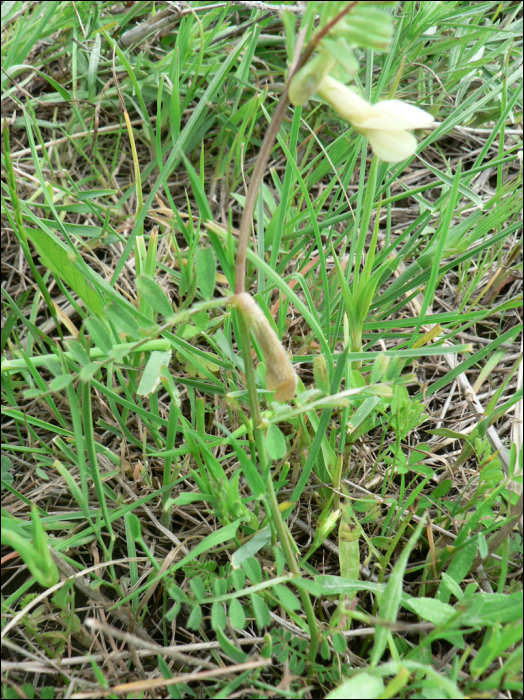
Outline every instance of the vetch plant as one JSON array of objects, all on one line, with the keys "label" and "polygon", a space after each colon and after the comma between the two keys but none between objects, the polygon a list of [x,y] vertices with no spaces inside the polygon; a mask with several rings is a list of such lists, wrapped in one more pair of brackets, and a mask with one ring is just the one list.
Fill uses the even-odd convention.
[{"label": "vetch plant", "polygon": [[[332,697],[432,695],[453,698],[521,690],[517,602],[519,537],[513,526],[523,507],[509,486],[521,463],[516,445],[509,456],[491,441],[497,421],[518,401],[523,389],[511,393],[519,362],[516,344],[519,299],[509,296],[493,309],[479,300],[502,294],[493,262],[513,280],[520,212],[518,168],[515,120],[519,53],[517,8],[463,12],[457,32],[455,3],[402,3],[394,21],[387,1],[290,4],[263,19],[258,9],[197,5],[155,51],[158,35],[153,31],[149,47],[125,48],[116,36],[101,32],[96,2],[62,10],[58,24],[31,10],[2,26],[8,63],[4,87],[22,110],[9,124],[30,146],[8,156],[2,207],[16,254],[21,249],[37,284],[20,293],[16,263],[2,292],[6,319],[2,333],[3,442],[3,544],[13,549],[3,561],[20,569],[3,605],[3,638],[31,618],[32,601],[20,597],[33,585],[62,587],[52,601],[61,611],[25,630],[49,657],[60,655],[73,634],[77,652],[93,650],[91,678],[112,694],[134,694],[174,683],[166,692],[214,697],[279,690],[285,697],[328,696],[334,684],[343,683]],[[68,139],[63,149],[32,94],[34,80],[21,97],[13,81],[27,60],[43,61],[41,77],[54,65],[52,52],[24,60],[26,27],[39,40],[56,33],[72,43],[55,99],[73,104],[53,117]],[[101,668],[90,620],[79,622],[72,587],[120,622],[95,628],[153,656],[143,662],[144,674],[164,676],[124,684],[119,668]],[[442,123],[426,143],[447,129],[451,136],[401,178],[418,147],[415,130],[433,126],[431,114],[393,98],[399,96],[428,108]],[[107,121],[86,162],[86,132],[97,103]],[[50,312],[70,335],[61,342],[41,310],[55,284]],[[444,668],[430,653],[438,640],[459,650]],[[473,325],[482,336],[477,353],[459,342]],[[9,679],[19,685],[26,668],[19,646]],[[501,381],[497,368],[511,346],[516,365]],[[432,358],[464,353],[450,373]],[[474,393],[489,379],[491,399],[480,407]],[[121,26],[149,13],[149,2],[128,13]],[[469,417],[463,398],[471,391],[479,412]],[[482,64],[481,80],[469,78],[470,60]],[[114,111],[117,98],[125,115],[127,138]],[[200,668],[183,686],[172,676]],[[123,647],[119,664],[134,660],[133,649]],[[485,144],[471,161],[470,138]],[[113,279],[97,273],[97,260],[108,270],[112,261]],[[461,379],[483,367],[472,388]],[[452,145],[456,125],[472,126]],[[493,42],[504,14],[504,43]],[[178,648],[167,665],[161,646]],[[444,405],[443,389],[461,387]],[[457,295],[453,269],[462,269]],[[118,166],[131,153],[134,167]],[[481,591],[474,580],[485,570]],[[68,169],[86,176],[72,181]],[[436,417],[443,428],[430,431]]]},{"label": "vetch plant", "polygon": [[[337,50],[329,42],[329,34],[344,43],[344,35],[349,33],[346,48],[355,43],[357,37],[349,32],[350,20],[345,26],[345,16],[356,7],[360,7],[359,3],[335,3],[322,18],[326,23],[311,40],[304,52],[300,54],[301,44],[298,36],[296,43],[288,82],[265,135],[251,179],[244,206],[240,227],[235,265],[235,293],[231,301],[238,311],[238,341],[242,349],[253,431],[260,472],[266,484],[267,492],[265,501],[272,533],[273,545],[279,540],[290,572],[300,579],[300,568],[295,555],[295,544],[283,519],[276,496],[267,458],[262,429],[263,423],[256,385],[254,367],[249,345],[248,327],[250,327],[263,352],[267,367],[266,384],[269,389],[275,389],[275,399],[280,400],[290,400],[294,397],[297,378],[286,352],[261,310],[246,291],[245,286],[247,253],[255,206],[261,190],[263,177],[272,148],[284,118],[289,101],[288,91],[293,84],[293,75],[302,68],[301,79],[307,83],[305,91],[298,87],[301,98],[308,94],[312,94],[320,83],[328,79],[327,73],[333,64],[333,52],[337,57]],[[311,637],[311,642],[308,659],[311,671],[320,643],[319,632],[309,592],[303,588],[299,590]],[[314,50],[320,46],[325,38],[324,53],[312,61],[312,69],[308,67],[308,61]],[[384,42],[384,31],[377,32],[377,50],[387,49],[389,41]],[[381,14],[379,23],[382,27],[391,22],[391,18]],[[368,37],[374,37],[373,20],[367,33]]]},{"label": "vetch plant", "polygon": [[404,160],[415,153],[417,141],[410,131],[416,129],[425,129],[434,125],[433,116],[424,110],[399,100],[384,100],[372,105],[343,83],[328,74],[333,71],[350,77],[357,73],[358,65],[351,49],[355,46],[366,47],[380,51],[388,51],[392,30],[391,17],[376,8],[358,2],[349,15],[340,17],[339,21],[332,20],[324,29],[325,35],[317,39],[319,53],[303,66],[291,80],[288,93],[291,104],[301,106],[316,93],[330,105],[339,116],[350,124],[360,134],[368,139],[375,155],[385,162],[396,163]]}]

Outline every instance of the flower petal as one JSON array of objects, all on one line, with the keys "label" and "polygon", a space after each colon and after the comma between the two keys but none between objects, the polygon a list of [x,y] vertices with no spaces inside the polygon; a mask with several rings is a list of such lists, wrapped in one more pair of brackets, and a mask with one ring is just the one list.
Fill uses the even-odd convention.
[{"label": "flower petal", "polygon": [[341,118],[357,127],[367,120],[380,117],[380,113],[376,111],[370,104],[345,85],[327,75],[322,81],[318,88],[317,92],[335,111]]},{"label": "flower petal", "polygon": [[366,129],[397,130],[421,129],[431,127],[434,123],[433,115],[417,107],[399,100],[387,100],[381,101],[373,105],[374,110],[379,113],[379,117],[366,120],[361,126]]},{"label": "flower petal", "polygon": [[376,156],[385,162],[390,163],[397,163],[402,161],[414,154],[416,150],[417,142],[414,136],[406,131],[386,131],[374,129],[366,129],[365,134]]}]

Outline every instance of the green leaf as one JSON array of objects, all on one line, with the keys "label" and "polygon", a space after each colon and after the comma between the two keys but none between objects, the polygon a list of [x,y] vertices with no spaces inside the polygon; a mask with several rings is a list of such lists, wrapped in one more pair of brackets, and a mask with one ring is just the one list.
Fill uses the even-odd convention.
[{"label": "green leaf", "polygon": [[72,251],[55,237],[41,230],[26,228],[27,234],[33,243],[44,264],[49,268],[54,275],[63,281],[83,300],[88,310],[96,314],[102,315],[104,305],[99,295],[90,285],[81,271],[75,265],[75,260],[78,254]]},{"label": "green leaf", "polygon": [[89,513],[88,497],[84,494],[69,470],[59,460],[55,460],[53,467],[55,468],[62,477],[66,483],[74,499],[80,507],[85,517],[87,517]]},{"label": "green leaf", "polygon": [[86,321],[86,326],[96,346],[102,350],[108,355],[113,346],[113,342],[109,333],[103,322],[99,319],[95,317],[89,317]]},{"label": "green leaf", "polygon": [[190,586],[194,594],[197,601],[200,602],[204,600],[206,592],[206,588],[204,583],[202,579],[198,576],[190,579]]},{"label": "green leaf", "polygon": [[86,383],[90,381],[95,374],[100,368],[100,365],[96,362],[90,362],[85,365],[82,368],[79,375],[81,382]]},{"label": "green leaf", "polygon": [[256,467],[249,457],[246,454],[236,439],[230,436],[231,443],[236,453],[249,486],[254,497],[258,500],[264,497],[266,493],[266,488],[262,479]]},{"label": "green leaf", "polygon": [[227,639],[222,629],[218,628],[216,631],[218,641],[223,652],[237,663],[245,663],[248,659],[248,655],[242,651]]},{"label": "green leaf", "polygon": [[[468,542],[459,550],[455,553],[446,573],[459,584],[460,584],[469,572],[477,554],[477,538],[473,538]],[[448,602],[451,592],[442,580],[437,593],[437,598],[444,602]]]},{"label": "green leaf", "polygon": [[76,340],[68,340],[65,344],[72,357],[80,366],[84,366],[89,364],[90,360],[89,356],[87,352],[80,342]]},{"label": "green leaf", "polygon": [[194,196],[198,206],[199,214],[206,221],[214,219],[209,205],[208,199],[205,192],[204,187],[193,166],[183,153],[181,153],[190,181]]},{"label": "green leaf", "polygon": [[295,594],[291,591],[286,586],[281,584],[276,584],[273,589],[283,606],[289,610],[300,610],[302,606],[300,601]]},{"label": "green leaf", "polygon": [[440,625],[456,615],[456,610],[450,605],[435,599],[422,597],[423,598],[410,598],[409,603],[405,603],[404,606],[425,620],[432,623],[436,626]]},{"label": "green leaf", "polygon": [[230,480],[227,491],[227,507],[229,512],[235,517],[241,517],[246,510],[246,507],[240,502],[239,481],[241,473],[241,470],[237,469]]},{"label": "green leaf", "polygon": [[175,316],[171,303],[161,288],[154,280],[147,276],[141,274],[136,281],[138,293],[151,307],[154,311],[161,314],[166,322],[171,322]]},{"label": "green leaf", "polygon": [[331,653],[328,641],[324,639],[321,645],[320,649],[321,655],[324,661],[329,661],[331,657]]},{"label": "green leaf", "polygon": [[371,383],[374,384],[380,382],[384,375],[387,371],[390,363],[390,359],[384,353],[380,353],[374,362],[372,367],[371,378]]},{"label": "green leaf", "polygon": [[314,357],[313,367],[315,382],[324,395],[329,395],[330,391],[329,373],[328,372],[326,360],[324,355],[318,355]]},{"label": "green leaf", "polygon": [[286,453],[286,442],[283,434],[275,424],[270,424],[265,436],[265,444],[268,455],[271,460],[278,460],[283,458]]},{"label": "green leaf", "polygon": [[453,485],[453,480],[447,479],[443,481],[432,491],[431,496],[433,498],[440,498],[446,496],[451,489]]},{"label": "green leaf", "polygon": [[496,594],[478,593],[472,598],[457,604],[457,609],[464,610],[461,619],[462,624],[474,626],[490,626],[499,623],[503,624],[523,618],[523,600],[521,591],[510,594]]},{"label": "green leaf", "polygon": [[95,36],[89,59],[88,73],[87,77],[88,81],[89,96],[89,100],[93,102],[96,92],[96,83],[101,50],[101,37],[98,32]]},{"label": "green leaf", "polygon": [[[502,655],[509,647],[519,643],[522,640],[523,628],[521,620],[517,620],[501,629],[500,625],[496,625],[483,637],[482,646],[476,657],[473,658],[470,665],[470,669],[474,676],[477,677],[483,674],[494,660]],[[520,647],[520,654],[522,654],[522,647]]]},{"label": "green leaf", "polygon": [[245,583],[246,579],[244,572],[240,569],[233,569],[230,574],[230,579],[232,584],[236,591],[240,591],[245,587]]},{"label": "green leaf", "polygon": [[347,680],[326,696],[326,700],[371,700],[381,697],[384,690],[384,683],[382,678],[373,676],[365,672],[361,672]]},{"label": "green leaf", "polygon": [[234,552],[232,559],[232,565],[235,567],[239,567],[249,558],[253,557],[263,547],[267,545],[271,538],[271,532],[269,526],[259,531],[247,542]]},{"label": "green leaf", "polygon": [[1,478],[7,485],[11,485],[13,481],[13,476],[10,472],[12,465],[12,460],[8,457],[2,454],[1,459]]},{"label": "green leaf", "polygon": [[333,635],[332,640],[333,647],[336,652],[342,654],[346,652],[347,648],[347,642],[345,636],[339,632],[337,632]]},{"label": "green leaf", "polygon": [[261,596],[253,592],[250,596],[254,614],[256,623],[259,629],[261,629],[266,626],[269,626],[271,622],[271,617],[270,612],[266,604]]},{"label": "green leaf", "polygon": [[339,557],[341,576],[347,579],[358,579],[360,568],[360,547],[359,540],[361,533],[361,528],[358,520],[350,514],[346,508],[344,508],[339,526]]},{"label": "green leaf", "polygon": [[68,386],[72,383],[73,379],[71,375],[67,374],[65,375],[61,375],[54,378],[49,385],[50,390],[54,392],[60,391]]},{"label": "green leaf", "polygon": [[187,627],[190,629],[197,630],[200,628],[202,621],[202,611],[200,605],[195,605],[192,610],[187,623]]},{"label": "green leaf", "polygon": [[262,572],[260,564],[255,557],[249,557],[243,562],[242,567],[246,575],[251,581],[255,585],[262,582]]},{"label": "green leaf", "polygon": [[6,519],[3,520],[1,531],[1,542],[18,552],[31,573],[39,584],[45,588],[50,588],[59,582],[59,571],[50,553],[46,535],[39,517],[36,505],[32,503],[31,514],[33,528],[33,543],[25,536],[16,530],[17,524],[6,523]]},{"label": "green leaf", "polygon": [[141,396],[149,396],[155,393],[161,380],[160,374],[160,370],[169,364],[172,355],[172,351],[153,351],[147,363],[142,376],[139,386],[136,393]]},{"label": "green leaf", "polygon": [[240,518],[205,537],[188,555],[178,562],[172,567],[172,571],[176,571],[200,555],[221,544],[234,538],[242,518]]},{"label": "green leaf", "polygon": [[204,299],[208,300],[212,298],[214,294],[216,279],[216,260],[214,251],[211,247],[199,248],[197,253],[196,268],[197,279],[198,287]]},{"label": "green leaf", "polygon": [[142,336],[141,337],[139,326],[135,318],[128,309],[113,302],[104,308],[104,313],[114,326],[120,338],[124,335],[129,337],[134,340],[140,340]]},{"label": "green leaf", "polygon": [[212,604],[211,615],[211,624],[212,628],[216,631],[220,629],[223,630],[227,624],[227,620],[223,605],[221,602],[216,602],[216,601]]},{"label": "green leaf", "polygon": [[134,513],[130,513],[128,517],[128,521],[127,522],[130,536],[134,541],[138,541],[142,539],[141,530],[140,520]]},{"label": "green leaf", "polygon": [[229,615],[230,623],[234,629],[241,630],[245,628],[246,620],[244,612],[243,607],[239,600],[235,598],[230,602],[229,607]]},{"label": "green leaf", "polygon": [[[421,521],[417,526],[413,534],[408,542],[404,547],[402,552],[397,562],[394,567],[384,593],[379,598],[379,617],[387,621],[395,622],[401,601],[403,588],[403,576],[412,550],[421,534],[425,521]],[[375,634],[375,643],[371,653],[371,664],[376,665],[380,659],[387,645],[388,638],[390,634],[388,628],[381,626],[377,626]]]}]

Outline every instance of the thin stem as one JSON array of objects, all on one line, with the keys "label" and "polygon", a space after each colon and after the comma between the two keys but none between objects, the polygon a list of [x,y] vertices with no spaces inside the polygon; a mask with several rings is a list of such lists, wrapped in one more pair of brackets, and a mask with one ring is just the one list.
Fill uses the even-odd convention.
[{"label": "thin stem", "polygon": [[[301,576],[299,565],[292,550],[290,540],[291,535],[282,518],[270,474],[267,480],[267,503],[271,515],[271,519],[277,531],[279,538],[290,572],[296,576]],[[309,593],[301,588],[297,587],[305,612],[311,636],[311,642],[308,654],[308,660],[311,665],[314,662],[318,651],[319,643],[318,625]]]},{"label": "thin stem", "polygon": [[253,424],[253,432],[257,431],[262,421],[256,386],[256,381],[253,361],[249,351],[250,349],[250,344],[248,332],[242,313],[240,311],[237,315],[238,326],[243,355],[247,389]]},{"label": "thin stem", "polygon": [[245,291],[245,278],[246,262],[250,233],[256,202],[270,154],[289,104],[288,92],[291,81],[294,76],[307,61],[319,43],[336,24],[358,4],[357,0],[343,9],[334,19],[312,37],[304,52],[299,56],[306,30],[301,31],[298,35],[293,59],[286,84],[265,135],[249,185],[240,225],[235,270],[235,294],[239,294]]},{"label": "thin stem", "polygon": [[[242,294],[245,290],[246,261],[254,210],[270,154],[289,104],[288,93],[290,83],[295,74],[308,60],[318,43],[343,16],[353,9],[357,2],[352,2],[312,39],[302,54],[300,54],[305,35],[305,27],[298,35],[293,59],[285,87],[265,135],[250,182],[245,202],[240,226],[235,267],[235,294]],[[262,420],[257,392],[253,360],[250,353],[250,344],[248,330],[240,312],[237,317],[245,371],[246,381],[260,472],[266,483],[266,503],[273,536],[277,533],[289,569],[296,577],[301,576],[300,568],[291,545],[291,536],[282,517],[266,460],[265,448],[261,428]],[[308,658],[312,670],[319,646],[319,638],[317,622],[309,593],[299,588],[300,595],[310,630],[311,640]]]},{"label": "thin stem", "polygon": [[289,104],[288,91],[289,81],[288,81],[265,135],[249,185],[240,226],[235,269],[235,293],[239,294],[245,291],[245,272],[251,225],[257,198],[270,154]]},{"label": "thin stem", "polygon": [[314,46],[311,42],[300,57],[300,53],[305,35],[305,31],[303,30],[298,34],[293,60],[290,67],[288,79],[265,135],[249,185],[240,225],[235,270],[235,293],[239,294],[245,291],[245,274],[247,253],[252,222],[257,198],[272,148],[277,136],[289,103],[288,92],[291,80],[295,74],[304,64],[313,51]]},{"label": "thin stem", "polygon": [[[273,486],[271,474],[266,465],[265,449],[261,427],[262,420],[257,392],[253,360],[249,351],[250,347],[248,331],[241,313],[237,313],[240,339],[242,347],[247,388],[252,417],[253,430],[258,456],[259,469],[266,482],[266,503],[271,529],[277,536],[282,547],[286,562],[291,573],[296,576],[301,576],[300,568],[294,554],[290,540],[291,536],[282,517],[275,492]],[[299,588],[299,592],[310,629],[311,641],[309,652],[309,659],[310,663],[315,660],[319,644],[319,639],[317,623],[309,593]]]}]

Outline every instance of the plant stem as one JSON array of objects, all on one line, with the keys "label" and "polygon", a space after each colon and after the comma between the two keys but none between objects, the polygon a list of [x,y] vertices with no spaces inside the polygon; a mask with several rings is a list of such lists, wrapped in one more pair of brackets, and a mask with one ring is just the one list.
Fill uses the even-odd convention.
[{"label": "plant stem", "polygon": [[[267,503],[271,517],[271,520],[277,532],[289,570],[293,574],[298,577],[301,576],[299,564],[296,559],[291,546],[290,539],[291,535],[282,517],[272,482],[271,475],[269,475],[267,481]],[[314,663],[319,645],[319,638],[317,621],[315,615],[309,592],[297,587],[305,612],[311,636],[311,641],[308,656],[309,664]]]},{"label": "plant stem", "polygon": [[[235,266],[235,294],[242,294],[245,290],[246,262],[254,211],[269,157],[289,104],[288,91],[291,79],[310,57],[317,44],[341,18],[358,3],[354,2],[348,5],[333,21],[314,36],[302,54],[300,54],[305,35],[305,27],[298,35],[293,59],[285,87],[265,135],[249,185],[240,225]],[[262,420],[257,392],[253,360],[250,353],[250,344],[248,330],[241,313],[237,313],[237,317],[245,371],[246,381],[260,472],[267,485],[266,490],[267,495],[266,502],[273,537],[277,533],[289,570],[296,576],[300,576],[300,567],[295,557],[291,543],[291,536],[282,517],[266,460],[265,448],[261,428]],[[309,593],[299,588],[300,595],[310,630],[311,640],[308,658],[311,670],[318,650],[319,638],[317,622]]]},{"label": "plant stem", "polygon": [[240,225],[235,268],[235,294],[239,294],[245,291],[245,272],[250,233],[256,202],[270,154],[289,104],[288,93],[290,83],[293,76],[302,66],[312,53],[314,46],[312,41],[300,57],[300,53],[306,32],[302,30],[298,35],[293,59],[289,72],[288,78],[280,99],[264,137],[249,185]]},{"label": "plant stem", "polygon": [[[273,535],[276,534],[281,545],[290,572],[297,577],[301,575],[299,566],[294,554],[290,540],[291,536],[281,514],[272,481],[271,473],[266,464],[266,457],[261,426],[262,419],[257,392],[253,360],[249,351],[250,345],[248,331],[241,313],[237,314],[240,339],[243,352],[244,366],[249,400],[251,411],[255,443],[258,455],[258,462],[260,473],[266,484],[266,506]],[[317,623],[309,593],[303,589],[299,589],[300,595],[310,630],[311,640],[309,652],[309,659],[310,663],[315,660],[319,644],[319,639]]]},{"label": "plant stem", "polygon": [[242,216],[239,233],[235,270],[235,293],[239,294],[245,291],[245,273],[247,253],[253,216],[258,195],[271,150],[281,126],[289,101],[287,96],[289,84],[288,80],[265,135],[249,185]]},{"label": "plant stem", "polygon": [[238,311],[237,316],[241,347],[243,355],[247,389],[252,418],[254,433],[259,427],[262,420],[256,386],[256,381],[253,361],[249,351],[250,349],[250,344],[248,332],[242,313]]},{"label": "plant stem", "polygon": [[359,3],[355,1],[350,3],[328,24],[313,36],[301,56],[300,53],[305,35],[305,29],[298,33],[293,60],[289,70],[288,79],[265,135],[249,185],[240,225],[235,270],[235,294],[239,294],[245,291],[245,273],[247,253],[252,222],[257,199],[268,160],[289,103],[288,94],[289,86],[293,77],[307,61],[319,43],[340,20]]}]

